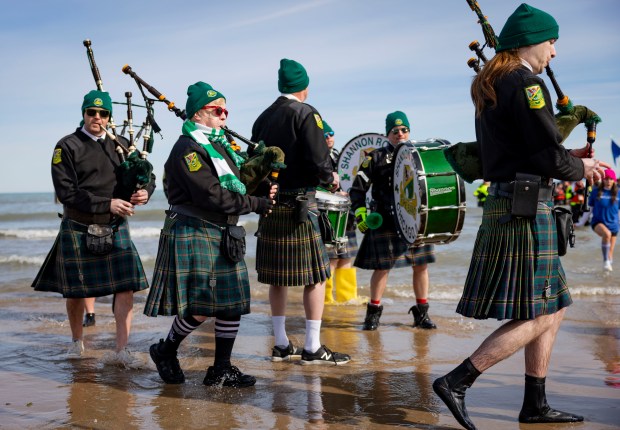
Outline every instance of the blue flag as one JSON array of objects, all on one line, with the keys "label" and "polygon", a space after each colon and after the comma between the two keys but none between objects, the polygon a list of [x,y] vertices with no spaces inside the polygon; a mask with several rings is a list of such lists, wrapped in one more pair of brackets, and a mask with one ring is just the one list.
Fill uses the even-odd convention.
[{"label": "blue flag", "polygon": [[620,158],[620,147],[619,145],[615,143],[613,139],[611,139],[611,148],[612,156],[614,161],[614,165],[616,165],[616,160],[619,156]]}]

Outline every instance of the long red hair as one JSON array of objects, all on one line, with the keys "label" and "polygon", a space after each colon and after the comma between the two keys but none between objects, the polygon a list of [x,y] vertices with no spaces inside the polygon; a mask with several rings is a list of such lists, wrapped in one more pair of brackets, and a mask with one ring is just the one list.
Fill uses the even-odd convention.
[{"label": "long red hair", "polygon": [[474,77],[471,87],[471,97],[475,107],[476,117],[480,117],[483,110],[488,107],[493,108],[497,106],[497,98],[494,86],[497,80],[503,76],[515,70],[521,66],[521,60],[517,53],[516,49],[503,51],[496,54],[492,59],[487,62],[479,73]]}]

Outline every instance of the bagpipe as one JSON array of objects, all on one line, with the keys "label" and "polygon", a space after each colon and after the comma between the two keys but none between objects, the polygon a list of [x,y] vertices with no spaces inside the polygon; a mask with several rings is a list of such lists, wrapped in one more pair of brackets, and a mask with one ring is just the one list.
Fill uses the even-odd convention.
[{"label": "bagpipe", "polygon": [[[591,145],[596,141],[596,128],[601,119],[595,112],[582,105],[573,105],[572,101],[562,91],[551,68],[547,65],[546,72],[557,95],[556,107],[559,111],[555,116],[556,123],[563,138],[562,144],[578,124],[583,123],[587,130],[587,142]],[[478,142],[460,142],[443,150],[446,158],[455,171],[466,181],[471,183],[475,180],[483,178],[482,167]],[[466,64],[478,74],[488,60],[483,51],[485,47],[495,49],[497,45],[497,38],[493,29],[487,18],[482,12],[477,0],[466,0],[472,11],[476,13],[483,32],[485,42],[482,47],[476,39],[469,44],[469,49],[477,55],[469,59]],[[587,212],[587,204],[586,202],[582,210]]]},{"label": "bagpipe", "polygon": [[[283,151],[277,147],[266,147],[263,142],[256,143],[240,135],[224,125],[223,130],[232,148],[247,160],[240,167],[240,179],[245,184],[247,192],[251,194],[257,189],[261,182],[268,178],[268,179],[276,183],[280,169],[286,168]],[[185,111],[180,109],[162,93],[156,89],[135,73],[129,65],[124,65],[122,71],[134,79],[141,91],[145,88],[159,101],[165,103],[169,111],[173,112],[175,115],[183,120],[187,119]],[[252,157],[240,151],[240,147],[236,142],[234,138],[236,138],[247,144],[252,153]]]},{"label": "bagpipe", "polygon": [[[154,120],[152,107],[145,97],[146,106],[134,105],[131,100],[132,92],[125,92],[126,103],[113,103],[115,104],[127,104],[127,118],[123,123],[123,128],[120,134],[122,136],[127,129],[129,135],[128,139],[129,145],[125,146],[121,141],[116,131],[116,125],[111,114],[108,124],[111,129],[101,128],[113,142],[121,162],[117,172],[117,178],[119,186],[118,191],[120,197],[128,201],[136,190],[144,188],[150,183],[153,169],[152,164],[146,159],[148,154],[152,152],[153,142],[153,133],[159,133],[160,129]],[[87,51],[87,55],[95,83],[99,91],[104,91],[102,79],[94,57],[91,40],[87,39],[82,42]],[[147,111],[146,118],[137,134],[134,135],[132,106],[145,107]],[[143,135],[143,150],[138,152],[134,143]]]}]

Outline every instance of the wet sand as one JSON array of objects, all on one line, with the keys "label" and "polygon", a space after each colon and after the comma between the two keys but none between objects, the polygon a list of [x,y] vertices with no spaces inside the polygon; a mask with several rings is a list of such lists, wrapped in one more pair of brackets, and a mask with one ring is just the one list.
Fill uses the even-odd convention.
[{"label": "wet sand", "polygon": [[[148,357],[148,347],[166,334],[173,319],[167,317],[149,318],[141,314],[145,295],[137,294],[130,346],[148,365],[142,370],[130,370],[102,364],[102,355],[114,348],[114,323],[108,297],[97,300],[97,326],[85,329],[86,355],[81,361],[67,361],[63,359],[70,338],[63,300],[57,295],[31,292],[26,285],[3,291],[0,300],[0,380],[0,429],[59,429],[82,428],[105,429],[196,429],[200,428],[279,429],[381,429],[395,426],[425,429],[460,428],[452,416],[431,390],[432,381],[458,364],[499,324],[495,321],[473,321],[454,314],[454,302],[432,302],[432,316],[440,329],[431,331],[410,328],[409,300],[387,299],[380,329],[373,333],[360,330],[365,311],[364,305],[326,306],[321,341],[335,350],[352,354],[353,360],[345,366],[303,366],[293,363],[273,363],[268,359],[273,341],[265,286],[255,287],[252,314],[243,317],[232,360],[244,372],[257,376],[257,386],[246,389],[213,388],[202,385],[206,369],[212,363],[214,350],[213,321],[207,322],[183,343],[179,355],[187,383],[175,386],[163,384]],[[620,334],[620,297],[576,297],[560,330],[548,377],[547,392],[551,406],[584,415],[586,422],[572,425],[521,425],[516,421],[523,397],[523,356],[521,352],[483,374],[468,392],[467,403],[471,417],[480,429],[617,429],[620,423],[620,390],[612,378],[619,378]],[[290,337],[303,344],[304,323],[300,295],[295,291],[287,322]],[[368,283],[362,283],[361,294],[368,294]]]}]

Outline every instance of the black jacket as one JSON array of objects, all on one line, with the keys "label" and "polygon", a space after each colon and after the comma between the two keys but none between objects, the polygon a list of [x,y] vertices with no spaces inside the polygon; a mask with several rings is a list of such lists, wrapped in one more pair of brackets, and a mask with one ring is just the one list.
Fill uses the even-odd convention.
[{"label": "black jacket", "polygon": [[[79,129],[73,133],[64,137],[56,144],[52,161],[52,178],[56,194],[60,202],[65,206],[86,213],[101,214],[110,212],[110,203],[112,198],[120,198],[117,185],[117,168],[121,164],[115,149],[115,143],[108,137],[99,142],[93,140]],[[146,189],[150,197],[155,189],[155,176],[151,174],[151,180]],[[119,136],[120,141],[127,147],[127,141]]]},{"label": "black jacket", "polygon": [[252,141],[257,142],[261,140],[268,146],[277,146],[283,150],[287,167],[280,172],[278,181],[282,190],[321,186],[327,188],[333,180],[333,170],[324,136],[320,114],[310,105],[281,96],[257,118],[252,129]]},{"label": "black jacket", "polygon": [[[477,139],[481,146],[481,151],[484,179],[488,181],[513,181],[517,172],[537,175],[547,178],[573,181],[582,179],[584,175],[583,161],[570,155],[567,149],[561,145],[562,137],[557,128],[553,112],[553,101],[542,79],[524,66],[499,79],[495,86],[498,106],[494,109],[486,108],[475,122]],[[527,95],[528,88],[533,92],[537,85],[540,89],[538,96],[544,97],[545,106],[535,109],[530,107]]]}]

